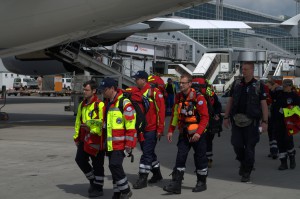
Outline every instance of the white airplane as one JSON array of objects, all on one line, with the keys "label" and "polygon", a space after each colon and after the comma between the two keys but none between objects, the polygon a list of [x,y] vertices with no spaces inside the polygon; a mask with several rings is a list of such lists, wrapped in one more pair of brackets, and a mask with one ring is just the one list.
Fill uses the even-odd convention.
[{"label": "white airplane", "polygon": [[[87,38],[91,38],[99,44],[110,45],[135,33],[140,32],[154,32],[184,30],[189,28],[200,29],[247,29],[253,26],[263,25],[274,26],[274,23],[228,21],[206,20],[167,18],[151,18],[164,15],[190,6],[208,2],[210,0],[166,0],[162,1],[156,0],[97,0],[74,0],[70,1],[66,0],[54,0],[50,1],[32,0],[29,2],[18,0],[11,0],[0,4],[0,20],[1,24],[0,35],[0,55],[6,68],[12,72],[22,74],[54,74],[66,72],[65,68],[72,68],[71,72],[74,67],[56,60],[52,59],[45,54],[45,49],[55,47],[75,41],[81,40]],[[294,26],[297,21],[298,24],[300,14],[289,20],[276,25],[289,26]],[[92,43],[86,45],[93,45]]]},{"label": "white airplane", "polygon": [[28,1],[20,0],[0,1],[0,22],[1,26],[0,33],[0,57],[4,57],[22,54],[43,49],[65,43],[91,37],[105,33],[159,16],[202,3],[207,2],[211,0],[115,0],[34,0]]},{"label": "white airplane", "polygon": [[[147,24],[139,23],[160,16],[171,13],[175,11],[210,1],[211,0],[107,0],[32,0],[28,1],[20,0],[0,1],[0,57],[8,70],[15,73],[24,74],[53,74],[66,72],[65,68],[72,67],[52,59],[44,54],[44,49],[55,47],[75,41],[90,38],[104,44],[110,44],[125,38],[135,32],[139,32],[146,29],[150,31],[159,30],[162,26],[157,23],[151,27]],[[172,26],[169,22],[168,27],[172,30]],[[185,25],[178,29],[186,29]]]}]

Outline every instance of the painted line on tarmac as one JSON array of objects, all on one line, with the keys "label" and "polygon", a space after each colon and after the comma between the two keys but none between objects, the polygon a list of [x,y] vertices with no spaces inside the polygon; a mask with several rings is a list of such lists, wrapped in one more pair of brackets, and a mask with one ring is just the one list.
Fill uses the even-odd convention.
[{"label": "painted line on tarmac", "polygon": [[37,122],[41,122],[54,121],[58,121],[56,120],[21,120],[19,121],[9,121],[6,123],[26,123]]}]

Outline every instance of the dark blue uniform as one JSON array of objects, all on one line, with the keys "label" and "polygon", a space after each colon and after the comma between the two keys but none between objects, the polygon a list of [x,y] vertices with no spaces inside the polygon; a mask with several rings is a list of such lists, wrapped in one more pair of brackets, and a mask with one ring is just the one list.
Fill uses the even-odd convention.
[{"label": "dark blue uniform", "polygon": [[[266,95],[263,83],[259,82],[253,78],[249,83],[245,83],[244,79],[240,80],[236,80],[233,84],[230,92],[230,96],[233,97],[233,102],[231,111],[230,115],[232,123],[232,131],[231,142],[234,148],[236,154],[236,158],[241,164],[239,174],[243,176],[242,180],[243,182],[249,181],[250,174],[253,168],[255,160],[255,147],[259,140],[259,122],[262,114],[261,101],[266,99]],[[247,126],[243,127],[239,127],[233,118],[238,114],[243,114],[253,121]]]}]

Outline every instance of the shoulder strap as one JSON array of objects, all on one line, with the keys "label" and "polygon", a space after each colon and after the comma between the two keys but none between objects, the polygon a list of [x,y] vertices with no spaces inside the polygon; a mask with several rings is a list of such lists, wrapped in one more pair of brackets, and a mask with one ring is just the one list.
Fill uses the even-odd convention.
[{"label": "shoulder strap", "polygon": [[255,93],[258,95],[260,94],[261,80],[258,80],[256,83]]}]

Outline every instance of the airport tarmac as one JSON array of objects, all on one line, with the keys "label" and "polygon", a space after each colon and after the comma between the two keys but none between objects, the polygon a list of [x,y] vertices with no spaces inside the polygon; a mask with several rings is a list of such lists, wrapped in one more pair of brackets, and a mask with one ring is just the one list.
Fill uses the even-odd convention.
[{"label": "airport tarmac", "polygon": [[[71,112],[64,112],[64,106],[68,104],[68,97],[24,97],[7,97],[7,105],[1,110],[8,113],[10,118],[8,121],[0,121],[0,199],[31,199],[35,198],[50,199],[62,198],[67,199],[78,199],[87,198],[88,182],[74,161],[76,149],[72,139],[74,122],[75,118]],[[252,174],[252,183],[241,183],[238,174],[238,163],[235,158],[230,141],[230,131],[226,130],[221,133],[221,137],[215,137],[214,144],[214,158],[213,166],[209,171],[209,176],[207,181],[208,187],[207,191],[200,193],[193,193],[192,189],[197,181],[194,172],[193,154],[191,150],[187,163],[187,168],[182,187],[182,195],[170,195],[161,189],[171,178],[170,174],[174,165],[176,153],[176,139],[170,145],[164,136],[158,144],[156,151],[160,161],[164,180],[156,184],[140,190],[133,190],[133,199],[147,198],[180,199],[184,198],[221,199],[280,199],[284,198],[295,199],[300,198],[300,157],[296,155],[297,166],[295,170],[278,171],[279,160],[273,160],[267,157],[268,151],[268,139],[266,134],[261,134],[261,139],[256,148],[256,159],[255,170]],[[135,162],[131,163],[128,157],[124,161],[124,167],[131,185],[137,179],[139,158],[141,154],[138,146],[134,151]],[[98,198],[112,198],[112,179],[105,161],[106,175],[104,189],[104,196]],[[300,140],[299,134],[295,138],[295,145],[299,151]],[[168,124],[168,117],[165,124]]]}]

